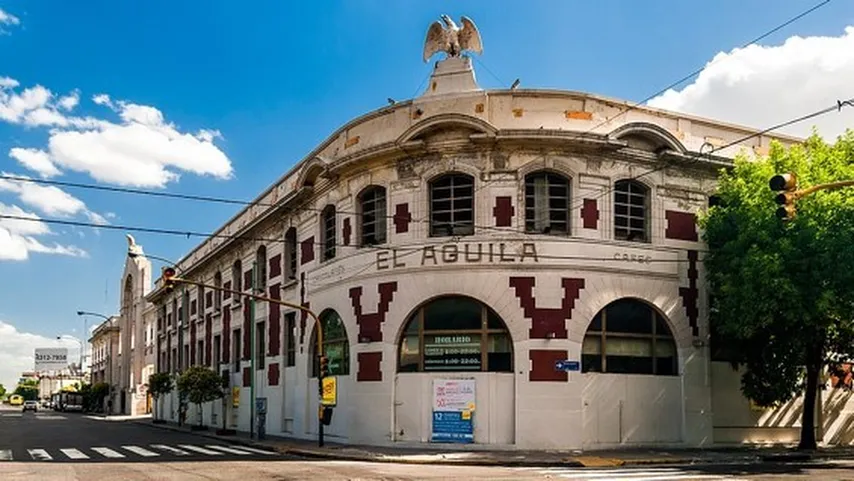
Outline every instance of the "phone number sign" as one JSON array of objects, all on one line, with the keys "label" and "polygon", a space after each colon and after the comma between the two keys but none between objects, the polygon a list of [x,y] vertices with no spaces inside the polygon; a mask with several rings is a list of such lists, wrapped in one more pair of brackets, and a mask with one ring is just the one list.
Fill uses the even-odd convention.
[{"label": "phone number sign", "polygon": [[34,369],[37,371],[43,371],[60,370],[65,369],[68,365],[68,348],[36,348],[34,355]]}]

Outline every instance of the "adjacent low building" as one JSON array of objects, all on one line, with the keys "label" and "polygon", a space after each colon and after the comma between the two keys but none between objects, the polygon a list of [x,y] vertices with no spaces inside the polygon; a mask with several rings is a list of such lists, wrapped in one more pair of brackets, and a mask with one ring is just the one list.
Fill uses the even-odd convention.
[{"label": "adjacent low building", "polygon": [[[438,441],[459,441],[522,448],[591,449],[630,445],[702,446],[720,436],[737,443],[759,428],[748,403],[732,384],[738,373],[711,359],[702,241],[695,218],[708,204],[719,168],[729,166],[736,153],[765,154],[773,139],[788,145],[798,140],[665,111],[580,92],[527,89],[481,90],[468,57],[452,55],[436,64],[426,91],[415,99],[397,102],[346,123],[177,264],[184,277],[228,290],[260,293],[313,310],[323,323],[323,350],[337,385],[336,408],[325,434],[333,440],[352,443],[413,445]],[[257,427],[252,392],[266,408],[263,421],[266,433],[313,439],[317,433],[317,355],[313,319],[304,312],[202,287],[179,287],[169,293],[160,282],[146,298],[156,306],[157,370],[176,373],[192,365],[208,366],[225,375],[231,396],[203,407],[204,423],[247,430]],[[174,393],[164,400],[164,417],[178,420],[179,401]],[[713,373],[721,389],[713,395]],[[189,420],[198,415],[190,405]]]}]

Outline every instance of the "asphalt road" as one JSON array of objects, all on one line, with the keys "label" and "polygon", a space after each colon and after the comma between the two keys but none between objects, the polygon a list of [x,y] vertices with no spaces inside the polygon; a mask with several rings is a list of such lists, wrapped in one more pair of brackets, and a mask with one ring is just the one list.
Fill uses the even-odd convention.
[{"label": "asphalt road", "polygon": [[790,480],[833,481],[854,480],[854,460],[817,464],[764,464],[717,466],[632,467],[595,469],[569,468],[520,468],[417,465],[302,459],[213,440],[188,433],[173,432],[126,422],[106,421],[75,413],[57,413],[50,411],[27,413],[6,407],[0,409],[0,481],[67,481],[112,480],[123,481],[232,480],[251,481],[320,480],[537,480],[656,481],[679,480]]}]

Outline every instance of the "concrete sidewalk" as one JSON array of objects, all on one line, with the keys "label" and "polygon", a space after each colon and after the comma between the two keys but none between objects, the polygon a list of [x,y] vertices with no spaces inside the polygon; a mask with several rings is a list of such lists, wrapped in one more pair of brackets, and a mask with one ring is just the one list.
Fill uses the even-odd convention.
[{"label": "concrete sidewalk", "polygon": [[801,461],[831,458],[854,458],[854,447],[826,448],[813,453],[800,453],[786,447],[761,448],[744,446],[701,449],[632,449],[591,451],[582,453],[578,451],[548,451],[467,449],[465,445],[421,448],[347,445],[327,441],[324,447],[318,447],[316,441],[270,436],[263,441],[250,439],[247,433],[241,432],[234,435],[223,436],[215,434],[215,427],[208,431],[191,431],[189,427],[179,427],[174,424],[154,424],[149,420],[130,420],[136,424],[172,431],[189,432],[204,437],[303,457],[340,460],[413,464],[436,464],[478,466],[554,467],[605,467],[643,465],[666,465],[712,464],[771,461]]}]

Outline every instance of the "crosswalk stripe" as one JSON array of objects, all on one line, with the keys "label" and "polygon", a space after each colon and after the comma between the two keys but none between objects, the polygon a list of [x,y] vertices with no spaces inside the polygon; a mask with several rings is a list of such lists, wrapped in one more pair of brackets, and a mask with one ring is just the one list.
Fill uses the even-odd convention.
[{"label": "crosswalk stripe", "polygon": [[181,444],[183,445],[178,445],[178,447],[184,449],[207,455],[222,455],[223,453],[191,445],[185,445]]},{"label": "crosswalk stripe", "polygon": [[10,450],[0,450],[0,461],[9,461],[13,460],[12,451]]},{"label": "crosswalk stripe", "polygon": [[682,480],[717,480],[732,479],[725,476],[709,474],[691,473],[677,468],[635,469],[563,469],[539,470],[539,474],[545,474],[566,479],[592,480],[627,481],[659,481]]},{"label": "crosswalk stripe", "polygon": [[229,447],[220,445],[206,445],[205,448],[221,451],[232,454],[243,455],[249,455],[250,453]]},{"label": "crosswalk stripe", "polygon": [[179,449],[171,446],[159,444],[149,446],[153,448],[162,450],[167,451],[173,454],[182,456],[185,455],[189,455],[190,453],[184,450]]},{"label": "crosswalk stripe", "polygon": [[65,449],[60,449],[61,452],[71,459],[88,459],[89,456],[77,449],[71,448]]},{"label": "crosswalk stripe", "polygon": [[126,456],[118,452],[109,448],[103,447],[92,447],[91,450],[105,457],[110,458],[123,458]]},{"label": "crosswalk stripe", "polygon": [[51,460],[54,458],[48,454],[46,450],[42,449],[28,449],[27,451],[33,460]]},{"label": "crosswalk stripe", "polygon": [[141,447],[130,445],[123,445],[122,448],[129,451],[144,457],[150,457],[159,456],[159,454],[143,448]]},{"label": "crosswalk stripe", "polygon": [[236,448],[239,449],[243,451],[247,451],[252,453],[268,455],[276,455],[276,453],[271,451],[264,450],[246,446],[240,446]]}]

